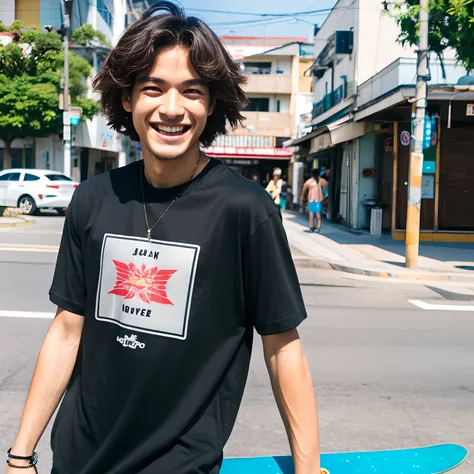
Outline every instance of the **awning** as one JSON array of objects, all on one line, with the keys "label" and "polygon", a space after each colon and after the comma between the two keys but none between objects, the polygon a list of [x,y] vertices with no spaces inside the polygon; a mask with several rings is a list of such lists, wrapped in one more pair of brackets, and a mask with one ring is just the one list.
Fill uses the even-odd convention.
[{"label": "awning", "polygon": [[257,147],[242,147],[220,146],[210,146],[204,150],[207,155],[211,157],[230,159],[240,159],[244,158],[262,160],[262,159],[275,160],[290,160],[292,156],[292,150],[288,148]]},{"label": "awning", "polygon": [[313,154],[341,143],[349,141],[364,135],[368,132],[367,125],[369,124],[362,122],[352,122],[340,124],[335,123],[327,125],[327,132],[316,137],[311,140],[310,154]]},{"label": "awning", "polygon": [[324,134],[327,134],[341,125],[351,120],[351,115],[347,114],[341,118],[327,125],[325,125],[318,129],[302,137],[295,139],[289,140],[283,143],[284,146],[289,147],[299,145],[310,140],[311,141]]}]

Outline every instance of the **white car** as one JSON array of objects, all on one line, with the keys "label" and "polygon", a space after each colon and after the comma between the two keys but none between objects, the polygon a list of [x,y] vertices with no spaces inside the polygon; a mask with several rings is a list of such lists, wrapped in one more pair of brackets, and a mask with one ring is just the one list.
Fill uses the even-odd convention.
[{"label": "white car", "polygon": [[73,181],[65,175],[59,172],[49,170],[31,169],[7,169],[0,172],[0,206],[7,207],[18,207],[22,209],[25,214],[31,215],[36,213],[40,209],[55,209],[60,215],[64,215],[69,205],[73,194],[79,183]]}]

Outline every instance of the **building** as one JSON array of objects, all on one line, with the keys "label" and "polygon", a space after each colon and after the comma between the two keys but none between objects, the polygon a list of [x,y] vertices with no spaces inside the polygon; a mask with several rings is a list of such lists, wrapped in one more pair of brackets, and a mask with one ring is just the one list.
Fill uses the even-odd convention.
[{"label": "building", "polygon": [[[77,180],[82,180],[113,168],[124,165],[135,158],[136,149],[132,142],[108,127],[103,116],[99,114],[92,119],[72,127],[73,144],[72,149],[72,177]],[[113,45],[125,28],[126,20],[126,0],[73,0],[71,23],[71,31],[87,23],[104,34],[108,42]],[[15,140],[12,146],[13,166],[36,168],[47,168],[63,171],[63,142],[60,134],[43,138]],[[64,18],[61,0],[3,0],[0,7],[0,20],[9,26],[14,20],[21,20],[28,24],[44,26],[50,25],[58,30],[64,22]],[[76,48],[76,53],[88,59],[93,67],[89,81],[89,86],[110,49],[98,46],[89,48]],[[90,86],[88,96],[93,97]],[[0,140],[0,153],[2,153],[2,144]]]},{"label": "building", "polygon": [[218,157],[241,174],[249,178],[256,177],[261,183],[267,183],[271,178],[273,168],[278,167],[283,169],[286,180],[292,183],[292,150],[283,147],[283,143],[294,135],[297,123],[296,117],[308,102],[308,96],[311,96],[311,77],[305,77],[304,72],[311,68],[313,60],[313,46],[305,43],[303,38],[251,37],[225,36],[221,38],[231,55],[240,65],[247,78],[245,90],[249,102],[244,114],[246,119],[243,127],[229,131],[228,135],[220,137],[205,151],[211,156]]},{"label": "building", "polygon": [[[311,125],[313,130],[304,136],[289,141],[284,145],[293,147],[307,176],[315,166],[331,168],[328,218],[354,229],[369,229],[371,205],[378,204],[383,210],[382,227],[397,239],[404,239],[406,222],[408,171],[409,156],[412,144],[411,119],[414,106],[416,74],[416,48],[402,47],[397,41],[399,26],[384,10],[380,0],[339,0],[321,28],[315,30],[315,61],[313,66],[314,96]],[[434,128],[429,145],[424,151],[421,214],[421,240],[474,240],[474,204],[474,162],[472,155],[474,140],[474,80],[456,61],[453,51],[447,51],[442,61],[434,55],[430,55],[430,71],[427,115]]]}]

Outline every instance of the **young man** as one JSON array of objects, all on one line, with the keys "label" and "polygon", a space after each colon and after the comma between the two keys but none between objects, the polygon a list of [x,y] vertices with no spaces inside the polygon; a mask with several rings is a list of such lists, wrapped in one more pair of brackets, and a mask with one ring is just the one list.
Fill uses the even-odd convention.
[{"label": "young man", "polygon": [[[212,31],[200,20],[186,17],[179,7],[164,1],[125,31],[95,80],[95,88],[101,93],[103,109],[112,127],[140,140],[144,160],[86,181],[78,187],[68,211],[50,297],[59,309],[43,344],[17,436],[8,460],[11,465],[32,465],[35,460],[13,458],[30,456],[64,394],[52,433],[54,474],[218,474],[225,444],[234,425],[248,373],[254,326],[263,339],[264,354],[274,392],[288,436],[297,474],[319,474],[318,420],[313,385],[296,327],[305,319],[306,313],[280,215],[264,188],[233,173],[218,160],[209,160],[200,150],[200,144],[207,146],[230,125],[239,124],[245,101],[242,74]],[[277,278],[269,278],[267,270],[270,263]],[[19,468],[7,467],[8,474],[21,473]]]},{"label": "young man", "polygon": [[[320,173],[319,169],[313,169],[312,177],[306,181],[302,189],[301,202],[304,208],[304,202],[308,201],[308,207],[310,231],[319,233],[321,226],[321,214],[323,210],[323,193],[320,181]],[[315,215],[317,220],[317,227],[314,226],[314,219]]]}]

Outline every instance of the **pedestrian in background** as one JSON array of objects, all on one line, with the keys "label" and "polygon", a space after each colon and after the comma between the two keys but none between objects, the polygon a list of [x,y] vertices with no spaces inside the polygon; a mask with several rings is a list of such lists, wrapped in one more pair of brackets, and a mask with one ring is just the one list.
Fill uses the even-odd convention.
[{"label": "pedestrian in background", "polygon": [[283,185],[283,181],[281,178],[282,174],[282,170],[279,168],[275,168],[273,171],[273,177],[267,185],[266,190],[271,196],[275,204],[279,208],[281,208],[281,194]]},{"label": "pedestrian in background", "polygon": [[[312,173],[312,177],[306,181],[303,187],[301,198],[302,206],[306,200],[308,202],[309,222],[310,232],[320,232],[321,224],[321,216],[323,208],[323,194],[320,179],[320,169],[314,169]],[[314,225],[314,219],[315,215],[317,220],[317,226]]]},{"label": "pedestrian in background", "polygon": [[[53,469],[54,474],[218,474],[223,460],[223,449],[233,429],[246,384],[255,330],[261,335],[265,362],[293,455],[295,474],[320,473],[317,407],[309,369],[296,327],[307,317],[299,283],[280,214],[264,189],[200,151],[226,132],[226,126],[242,124],[246,97],[242,88],[246,79],[215,33],[199,18],[187,17],[180,6],[161,0],[123,33],[93,82],[109,125],[140,141],[143,159],[80,183],[68,210],[49,296],[58,309],[41,349],[16,439],[7,456],[7,474],[18,474],[36,469],[35,449],[49,421],[61,403],[52,431]],[[278,278],[269,278],[268,262]],[[263,427],[260,436],[272,436]]]},{"label": "pedestrian in background", "polygon": [[322,211],[324,216],[327,216],[328,206],[329,196],[328,198],[329,193],[329,189],[330,169],[328,168],[322,167],[321,169],[320,182],[323,195],[323,209]]}]

